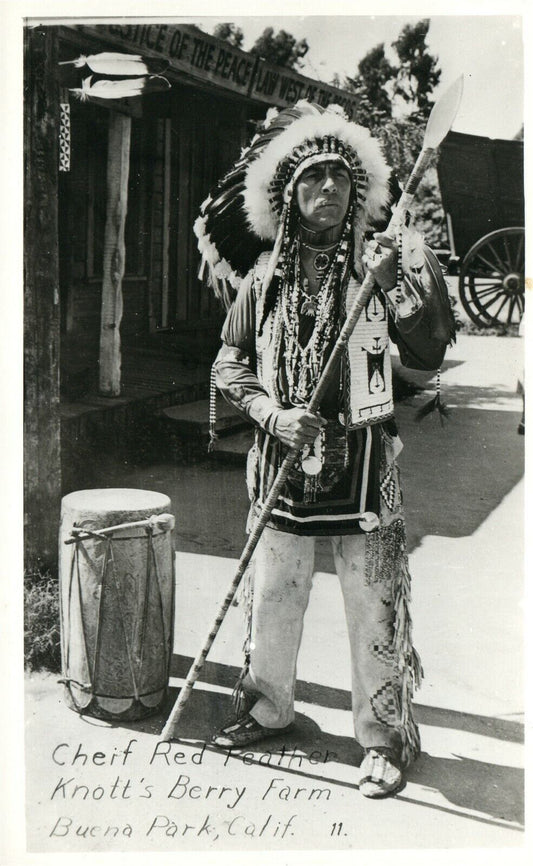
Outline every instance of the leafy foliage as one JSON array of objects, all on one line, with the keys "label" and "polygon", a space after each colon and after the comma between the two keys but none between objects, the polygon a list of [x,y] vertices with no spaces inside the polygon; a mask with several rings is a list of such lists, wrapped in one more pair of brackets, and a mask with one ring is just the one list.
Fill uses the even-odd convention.
[{"label": "leafy foliage", "polygon": [[[425,126],[418,115],[391,119],[381,125],[374,127],[374,134],[380,141],[388,163],[392,166],[400,182],[403,183],[407,180],[422,146]],[[436,169],[436,160],[434,156],[433,163],[426,172],[418,188],[416,197],[411,206],[411,213],[417,228],[423,234],[427,244],[436,249],[446,248],[448,244],[445,221]]]},{"label": "leafy foliage", "polygon": [[229,22],[224,22],[216,25],[213,32],[214,36],[227,42],[234,47],[241,48],[243,43],[244,35],[242,29],[234,24]]},{"label": "leafy foliage", "polygon": [[258,38],[249,52],[275,65],[291,68],[299,65],[302,58],[307,54],[309,47],[306,39],[297,41],[293,35],[282,29],[275,35],[272,27],[267,27]]},{"label": "leafy foliage", "polygon": [[[389,165],[393,168],[401,183],[406,182],[422,145],[426,121],[432,107],[431,95],[440,78],[440,71],[437,67],[437,58],[428,53],[426,39],[430,19],[425,19],[414,25],[406,25],[393,45],[397,58],[397,64],[386,58],[383,42],[371,49],[359,63],[357,75],[346,79],[343,86],[359,96],[355,120],[368,128],[380,140]],[[436,248],[445,248],[448,244],[444,215],[435,164],[428,171],[419,187],[415,201],[411,208],[413,218],[428,244]]]},{"label": "leafy foliage", "polygon": [[61,667],[60,637],[59,596],[58,580],[47,571],[36,569],[29,569],[24,575],[24,658],[25,666],[30,670],[46,669],[57,673]]},{"label": "leafy foliage", "polygon": [[438,59],[429,53],[426,38],[430,23],[429,19],[424,19],[413,25],[405,25],[396,41],[392,43],[397,59],[397,64],[388,59],[385,53],[384,43],[380,43],[369,51],[358,64],[357,74],[346,79],[344,86],[359,96],[360,106],[358,112],[358,121],[365,125],[375,126],[383,123],[399,112],[395,109],[401,108],[414,118],[425,119],[429,116],[433,102],[431,96],[440,79],[441,72],[437,65]]},{"label": "leafy foliage", "polygon": [[403,118],[391,118],[383,122],[373,122],[372,127],[373,134],[380,140],[385,155],[389,165],[393,166],[400,182],[406,182],[422,145],[424,134],[424,126],[418,119]]},{"label": "leafy foliage", "polygon": [[367,127],[384,121],[392,117],[392,103],[390,93],[390,85],[397,73],[397,69],[392,65],[385,55],[384,42],[370,50],[360,62],[358,66],[358,75],[346,80],[345,86],[359,96],[358,113],[358,121]]},{"label": "leafy foliage", "polygon": [[413,218],[417,228],[424,237],[426,243],[435,250],[448,249],[449,245],[444,212],[441,199],[436,168],[432,166],[426,173],[418,188],[416,197],[411,207]]},{"label": "leafy foliage", "polygon": [[429,53],[426,38],[430,23],[429,19],[425,19],[414,25],[407,24],[402,30],[398,39],[392,45],[396,52],[400,62],[395,83],[395,93],[401,97],[407,104],[415,104],[417,112],[423,117],[428,118],[432,106],[431,93],[439,82],[441,73],[437,66],[438,59]]}]

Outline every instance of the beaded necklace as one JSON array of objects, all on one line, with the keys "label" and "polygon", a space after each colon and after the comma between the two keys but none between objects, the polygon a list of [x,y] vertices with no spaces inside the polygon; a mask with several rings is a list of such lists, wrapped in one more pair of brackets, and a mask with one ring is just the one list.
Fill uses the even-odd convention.
[{"label": "beaded necklace", "polygon": [[[335,253],[331,258],[328,268],[320,282],[318,292],[312,296],[312,312],[310,308],[310,296],[305,290],[301,270],[300,239],[296,236],[287,259],[291,266],[284,268],[281,291],[279,297],[284,333],[284,363],[288,388],[288,400],[293,405],[307,405],[325,364],[326,352],[332,343],[337,326],[340,292],[347,271],[348,251],[348,242],[352,220],[350,212]],[[300,320],[302,315],[306,316],[313,315],[314,325],[308,341],[303,346],[300,340]]]},{"label": "beaded necklace", "polygon": [[302,302],[309,303],[303,291],[299,249],[297,244],[294,263],[294,280],[284,280],[281,295],[281,309],[284,328],[285,346],[285,367],[289,391],[289,401],[294,405],[306,405],[309,401],[314,387],[324,365],[325,350],[329,346],[335,325],[334,309],[336,300],[332,287],[332,267],[322,282],[314,302],[314,327],[307,343],[303,347],[300,341],[300,315],[302,311]]}]

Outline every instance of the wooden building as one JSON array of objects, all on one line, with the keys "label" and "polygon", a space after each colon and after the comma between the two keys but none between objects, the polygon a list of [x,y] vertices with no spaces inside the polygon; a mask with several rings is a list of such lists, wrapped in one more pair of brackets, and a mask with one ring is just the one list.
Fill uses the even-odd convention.
[{"label": "wooden building", "polygon": [[[26,408],[26,516],[31,552],[54,550],[56,529],[42,514],[56,514],[61,489],[58,410],[61,397],[71,403],[83,388],[94,387],[107,397],[120,395],[120,353],[144,340],[155,348],[170,344],[179,356],[209,360],[215,355],[224,310],[198,278],[199,257],[192,227],[210,187],[234,161],[270,105],[285,107],[304,97],[320,104],[340,103],[351,117],[355,110],[355,96],[268,63],[208,35],[191,25],[156,23],[27,27],[25,44],[26,260],[25,376],[29,386]],[[79,99],[72,90],[78,70],[66,62],[103,52],[117,52],[163,59],[169,63],[164,74],[171,86],[166,91],[125,99]]]},{"label": "wooden building", "polygon": [[[145,24],[58,28],[60,61],[107,50],[165,58],[171,64],[165,74],[172,86],[167,92],[123,101],[119,109],[131,113],[131,136],[125,241],[125,268],[122,290],[124,308],[121,326],[122,343],[171,330],[180,339],[175,342],[182,352],[211,352],[217,341],[222,313],[219,303],[197,278],[199,259],[192,227],[200,205],[213,184],[233,162],[254,131],[253,121],[264,116],[268,105],[287,106],[303,96],[326,104],[336,101],[352,113],[354,105],[352,96],[270,65],[188,25]],[[103,271],[109,122],[109,108],[101,99],[98,104],[76,100],[70,95],[70,170],[60,172],[59,203],[59,234],[62,331],[65,343],[90,342],[97,357]]]}]

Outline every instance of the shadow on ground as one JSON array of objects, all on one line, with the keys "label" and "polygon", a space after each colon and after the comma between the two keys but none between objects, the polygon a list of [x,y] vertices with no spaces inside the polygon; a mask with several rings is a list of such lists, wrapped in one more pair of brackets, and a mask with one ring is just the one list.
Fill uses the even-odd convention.
[{"label": "shadow on ground", "polygon": [[[501,821],[523,824],[523,771],[519,768],[475,760],[458,754],[451,758],[436,757],[423,752],[419,759],[406,773],[406,780],[440,793],[450,806],[416,800],[429,808],[461,814],[464,809],[481,815],[464,814],[465,819],[484,820],[490,823]],[[281,738],[271,738],[260,744],[256,755],[271,753],[282,758],[281,766],[285,772],[355,789],[358,784],[331,778],[327,772],[327,765],[316,764],[316,773],[310,774],[301,767],[309,767],[309,762],[299,762],[298,754],[289,760],[294,749],[306,756],[319,752],[323,756],[329,751],[329,761],[357,768],[362,761],[363,751],[352,737],[337,736],[323,730],[308,717],[298,712],[293,732]],[[233,716],[230,694],[198,688],[192,693],[180,719],[177,739],[209,744],[212,734]],[[415,704],[415,714],[418,724],[440,726],[512,742],[523,742],[523,727],[518,722],[487,717]],[[333,709],[351,710],[350,692],[298,680],[295,699]],[[180,690],[173,688],[162,712],[145,720],[133,723],[121,722],[122,727],[159,736]],[[234,667],[208,662],[203,671],[202,682],[232,688],[239,671]],[[171,676],[185,677],[193,660],[182,656],[173,656]],[[279,759],[272,757],[271,765],[276,766]],[[405,799],[412,799],[405,794],[398,794]]]},{"label": "shadow on ground", "polygon": [[[442,427],[437,418],[431,416],[418,423],[413,421],[413,407],[401,406],[398,412],[400,429],[405,446],[399,460],[401,469],[406,507],[409,550],[417,547],[426,534],[458,538],[472,535],[522,478],[524,463],[524,440],[516,433],[520,413],[496,410],[486,410],[462,407],[452,411],[451,417]],[[489,397],[484,389],[483,398]]]},{"label": "shadow on ground", "polygon": [[[520,412],[457,406],[442,426],[434,413],[417,424],[415,419],[416,411],[427,399],[427,394],[421,394],[397,406],[397,417],[404,448],[399,458],[405,501],[409,550],[416,549],[426,534],[457,538],[471,535],[497,507],[522,477],[524,461],[524,439],[516,433]],[[162,492],[170,496],[176,518],[175,544],[178,551],[239,558],[245,543],[245,526],[248,509],[244,467],[207,460],[200,463],[182,466],[168,462],[139,466],[126,462],[102,464],[95,470],[94,486],[143,488]],[[504,396],[498,390],[484,389],[476,396],[476,389],[453,389],[445,396],[450,402],[478,400],[492,405]],[[329,539],[317,541],[315,569],[334,572]]]}]

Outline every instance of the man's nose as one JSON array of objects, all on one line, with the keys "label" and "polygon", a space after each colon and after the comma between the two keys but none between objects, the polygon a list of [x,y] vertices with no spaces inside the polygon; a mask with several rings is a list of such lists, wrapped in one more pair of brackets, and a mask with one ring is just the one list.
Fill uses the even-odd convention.
[{"label": "man's nose", "polygon": [[322,184],[322,188],[330,191],[336,189],[336,184],[331,168],[326,168],[325,170]]}]

